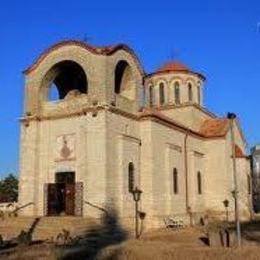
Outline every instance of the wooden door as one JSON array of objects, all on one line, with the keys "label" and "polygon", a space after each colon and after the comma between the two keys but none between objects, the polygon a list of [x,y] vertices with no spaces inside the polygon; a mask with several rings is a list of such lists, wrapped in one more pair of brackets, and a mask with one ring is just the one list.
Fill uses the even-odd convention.
[{"label": "wooden door", "polygon": [[75,184],[66,184],[65,193],[65,211],[66,215],[75,215]]},{"label": "wooden door", "polygon": [[55,184],[48,184],[47,195],[47,215],[57,215],[58,205],[59,204],[58,197],[58,192],[57,185]]}]

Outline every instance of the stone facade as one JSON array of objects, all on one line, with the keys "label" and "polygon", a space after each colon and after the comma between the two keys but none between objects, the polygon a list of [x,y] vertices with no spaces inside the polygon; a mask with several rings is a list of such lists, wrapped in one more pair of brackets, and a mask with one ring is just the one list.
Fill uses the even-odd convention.
[{"label": "stone facade", "polygon": [[[58,44],[47,50],[25,73],[25,104],[24,115],[21,121],[20,176],[19,199],[20,205],[32,203],[20,213],[24,215],[45,215],[48,202],[46,184],[55,182],[55,174],[62,172],[75,172],[75,181],[82,190],[77,192],[75,205],[81,206],[83,216],[99,217],[103,209],[115,208],[122,222],[132,221],[134,214],[134,207],[132,195],[129,191],[129,162],[134,166],[134,179],[132,184],[143,191],[140,204],[141,208],[146,214],[146,227],[155,227],[164,225],[165,217],[175,217],[181,219],[186,223],[197,223],[201,218],[211,214],[221,218],[225,216],[224,200],[229,200],[230,204],[229,211],[232,218],[234,201],[232,195],[233,185],[232,150],[229,123],[226,119],[218,118],[203,107],[203,88],[204,76],[189,69],[181,64],[171,63],[151,75],[145,74],[137,58],[131,49],[124,45],[101,48],[95,48],[77,41],[66,41]],[[235,136],[236,146],[240,152],[237,157],[240,208],[243,219],[249,219],[251,206],[248,182],[250,174],[249,163],[245,153],[245,141],[237,120],[235,126]],[[48,99],[48,91],[54,83],[64,98],[54,102]],[[178,81],[179,93],[174,89]]]}]

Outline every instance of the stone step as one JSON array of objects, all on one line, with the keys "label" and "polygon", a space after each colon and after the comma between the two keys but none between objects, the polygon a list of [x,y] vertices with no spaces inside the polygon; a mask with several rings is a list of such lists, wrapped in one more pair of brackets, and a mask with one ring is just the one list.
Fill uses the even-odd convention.
[{"label": "stone step", "polygon": [[2,236],[4,240],[9,240],[15,238],[20,234],[22,230],[27,231],[30,229],[35,220],[35,218],[33,217],[6,217],[6,218],[0,221],[0,233]]},{"label": "stone step", "polygon": [[20,220],[17,218],[13,219],[1,220],[0,222],[0,226],[11,225],[15,224],[16,225],[22,224],[21,225],[33,222],[35,218],[31,219],[26,219]]},{"label": "stone step", "polygon": [[[65,230],[69,231],[71,237],[79,236],[84,237],[94,241],[98,239],[97,235],[102,231],[102,236],[107,234],[111,235],[110,232],[110,228],[105,228],[100,231],[100,219],[94,219],[89,217],[85,218],[77,217],[41,217],[37,223],[33,231],[32,236],[33,240],[45,240],[56,239],[58,234],[62,233],[64,229]],[[29,231],[36,219],[32,217],[17,217],[15,218],[8,218],[4,220],[0,221],[0,233],[4,239],[9,239],[14,238],[18,236],[22,230]]]},{"label": "stone step", "polygon": [[33,233],[33,239],[36,240],[45,240],[53,238],[56,239],[57,236],[65,230],[69,231],[70,232],[70,236],[76,236],[86,234],[87,231],[97,225],[97,221],[96,220],[91,218],[69,217],[42,217],[38,223],[37,224]]}]

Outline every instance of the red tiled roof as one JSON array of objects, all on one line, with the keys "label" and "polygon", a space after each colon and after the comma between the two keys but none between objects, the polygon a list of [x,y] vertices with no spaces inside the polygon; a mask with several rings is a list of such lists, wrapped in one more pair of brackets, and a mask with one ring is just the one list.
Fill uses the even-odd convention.
[{"label": "red tiled roof", "polygon": [[166,63],[156,71],[153,73],[146,75],[147,79],[148,78],[152,76],[157,74],[161,74],[173,72],[182,72],[192,74],[194,74],[198,76],[203,80],[207,79],[201,74],[192,70],[188,67],[182,63],[180,62],[175,61],[173,62],[168,62]]},{"label": "red tiled roof", "polygon": [[[229,123],[228,119],[224,118],[220,118],[214,119],[216,118],[207,119],[203,122],[199,131],[198,132],[187,128],[187,127],[175,121],[164,115],[158,111],[151,109],[146,109],[138,115],[140,119],[144,118],[148,116],[156,117],[164,121],[166,121],[185,131],[189,130],[190,133],[204,138],[214,138],[223,137],[226,135],[229,128]],[[236,144],[235,147],[235,156],[238,158],[245,158],[246,156],[240,147]]]},{"label": "red tiled roof", "polygon": [[[163,114],[159,111],[151,108],[146,108],[144,111],[139,113],[139,119],[143,119],[149,117],[154,117],[159,119],[163,121],[173,125],[180,129],[182,131],[187,132],[187,131],[192,134],[203,138],[207,138],[224,137],[227,131],[224,132],[218,135],[207,135],[207,132],[204,133],[204,132],[197,131],[187,128],[188,127],[184,125],[179,122],[177,122],[174,120]],[[224,120],[222,119],[215,119],[218,120]],[[211,120],[216,120],[214,119],[208,119]],[[223,119],[226,120],[227,122],[227,119]]]},{"label": "red tiled roof", "polygon": [[178,71],[183,72],[181,71],[191,72],[191,70],[185,65],[179,62],[168,62],[170,63],[166,63],[160,68],[159,68],[157,72],[164,72],[171,71],[175,72],[173,71]]},{"label": "red tiled roof", "polygon": [[200,128],[199,133],[207,137],[215,137],[224,136],[227,132],[229,126],[228,123],[228,119],[224,119],[220,118],[218,119],[208,119],[203,122]]}]

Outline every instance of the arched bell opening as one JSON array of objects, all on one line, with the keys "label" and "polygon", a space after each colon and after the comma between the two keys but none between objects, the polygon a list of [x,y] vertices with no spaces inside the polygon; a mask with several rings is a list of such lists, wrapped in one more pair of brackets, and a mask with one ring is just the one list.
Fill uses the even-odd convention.
[{"label": "arched bell opening", "polygon": [[42,99],[46,101],[55,101],[64,99],[71,96],[76,96],[82,94],[88,94],[88,83],[87,76],[84,71],[82,67],[77,63],[73,61],[63,61],[56,64],[48,71],[43,80],[43,94]]},{"label": "arched bell opening", "polygon": [[128,62],[122,60],[118,62],[115,69],[115,84],[114,91],[116,94],[120,94],[120,95],[129,99],[132,100],[135,98],[135,92],[134,77],[133,72]]}]

